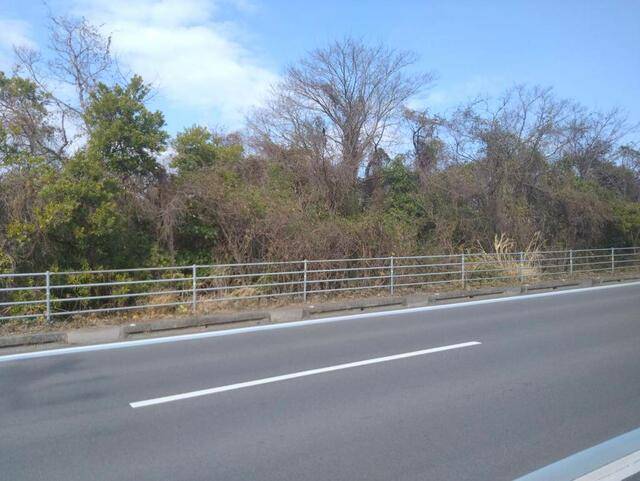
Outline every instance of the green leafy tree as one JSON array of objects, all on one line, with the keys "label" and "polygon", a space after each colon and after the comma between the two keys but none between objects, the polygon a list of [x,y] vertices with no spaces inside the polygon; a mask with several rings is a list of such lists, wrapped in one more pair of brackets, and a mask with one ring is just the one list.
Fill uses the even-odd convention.
[{"label": "green leafy tree", "polygon": [[195,125],[186,129],[177,135],[173,143],[175,154],[170,164],[181,174],[192,172],[205,167],[209,167],[219,164],[228,164],[237,163],[243,156],[243,147],[239,142],[215,134],[205,127]]},{"label": "green leafy tree", "polygon": [[399,219],[410,221],[419,218],[423,213],[418,191],[418,178],[415,172],[411,171],[405,164],[402,157],[398,156],[387,165],[383,167],[383,183],[385,191],[385,202],[384,208],[390,214],[395,216]]},{"label": "green leafy tree", "polygon": [[126,197],[120,182],[106,171],[102,164],[80,153],[69,160],[61,171],[45,167],[39,180],[42,184],[34,203],[33,216],[30,220],[12,222],[8,227],[9,237],[23,253],[35,247],[44,264],[70,268],[137,265],[143,263],[150,246],[144,231],[133,224],[126,205]]},{"label": "green leafy tree", "polygon": [[628,245],[637,246],[640,242],[640,203],[636,202],[619,202],[613,207],[614,215],[615,229],[613,243],[620,245]]},{"label": "green leafy tree", "polygon": [[140,177],[144,178],[156,175],[161,170],[156,157],[165,150],[169,135],[163,130],[165,123],[163,115],[160,111],[151,112],[145,105],[150,93],[150,87],[143,82],[142,78],[135,75],[125,87],[118,85],[111,87],[100,82],[90,96],[90,103],[85,114],[85,119],[90,131],[88,146],[88,155],[91,159],[104,163],[110,171],[118,174],[125,178]]}]

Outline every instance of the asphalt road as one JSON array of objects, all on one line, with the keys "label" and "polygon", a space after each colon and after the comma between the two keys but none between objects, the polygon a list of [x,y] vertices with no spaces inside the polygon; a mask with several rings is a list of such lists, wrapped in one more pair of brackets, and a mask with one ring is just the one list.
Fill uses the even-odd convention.
[{"label": "asphalt road", "polygon": [[[640,426],[640,285],[544,297],[520,298],[509,302],[470,304],[441,310],[403,312],[349,320],[138,347],[0,362],[0,479],[8,481],[29,480],[271,480],[278,481],[321,480],[510,480]],[[189,398],[134,408],[131,403],[273,377],[468,342],[480,344],[349,367]]]}]

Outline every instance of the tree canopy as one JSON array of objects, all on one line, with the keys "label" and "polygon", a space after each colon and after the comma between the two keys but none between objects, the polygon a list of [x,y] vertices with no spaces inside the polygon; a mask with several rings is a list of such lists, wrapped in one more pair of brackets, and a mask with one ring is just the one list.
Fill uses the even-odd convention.
[{"label": "tree canopy", "polygon": [[83,115],[90,133],[87,145],[87,154],[89,158],[104,163],[109,170],[126,178],[155,176],[159,170],[157,158],[165,149],[169,135],[163,130],[165,123],[163,115],[160,111],[153,112],[147,109],[145,102],[151,90],[139,76],[133,76],[126,86],[115,85],[112,88],[100,82],[90,94],[89,104]]},{"label": "tree canopy", "polygon": [[[507,234],[519,247],[541,238],[545,246],[570,248],[637,245],[640,241],[640,150],[623,111],[597,112],[556,96],[550,88],[515,86],[496,98],[478,98],[447,114],[407,108],[414,95],[428,86],[432,76],[413,72],[414,55],[348,38],[315,50],[287,69],[267,105],[253,112],[242,132],[226,132],[192,124],[171,138],[166,131],[163,113],[149,107],[152,89],[141,77],[119,78],[113,74],[109,40],[84,21],[60,18],[52,20],[51,45],[55,54],[48,63],[31,51],[18,51],[19,68],[12,74],[0,73],[0,270],[41,271],[56,268],[115,268],[177,263],[348,257],[460,251],[490,245],[495,235]],[[72,96],[56,91],[62,81],[75,88]]]}]

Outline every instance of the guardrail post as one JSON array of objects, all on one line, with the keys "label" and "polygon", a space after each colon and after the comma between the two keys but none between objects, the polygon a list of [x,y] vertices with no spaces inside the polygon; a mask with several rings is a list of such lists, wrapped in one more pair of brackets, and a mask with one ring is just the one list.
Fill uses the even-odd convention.
[{"label": "guardrail post", "polygon": [[569,262],[570,276],[572,276],[573,275],[574,267],[573,250],[570,250],[569,253]]},{"label": "guardrail post", "polygon": [[51,322],[51,302],[50,277],[50,273],[48,270],[45,274],[46,286],[46,320],[48,323]]},{"label": "guardrail post", "polygon": [[307,285],[308,261],[305,259],[303,262],[304,266],[303,277],[303,302],[305,302],[306,304],[307,296]]},{"label": "guardrail post", "polygon": [[195,315],[197,311],[197,267],[196,265],[192,265],[192,313]]},{"label": "guardrail post", "polygon": [[461,276],[462,288],[465,289],[466,287],[466,282],[465,263],[465,255],[466,254],[462,253],[461,258]]},{"label": "guardrail post", "polygon": [[615,248],[611,248],[611,272],[614,273],[615,269]]},{"label": "guardrail post", "polygon": [[390,292],[392,296],[394,293],[394,256],[390,256]]}]

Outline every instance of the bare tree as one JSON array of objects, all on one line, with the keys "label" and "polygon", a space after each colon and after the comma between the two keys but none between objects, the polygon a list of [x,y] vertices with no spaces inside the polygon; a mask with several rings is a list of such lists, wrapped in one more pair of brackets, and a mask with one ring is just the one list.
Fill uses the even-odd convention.
[{"label": "bare tree", "polygon": [[562,150],[563,161],[576,171],[579,177],[586,179],[592,178],[602,164],[613,156],[620,140],[634,130],[634,126],[629,125],[626,115],[617,108],[604,113],[600,112],[590,112],[583,108],[579,108],[574,111],[565,128],[565,140]]},{"label": "bare tree", "polygon": [[335,163],[341,166],[346,176],[354,182],[360,173],[368,154],[383,142],[389,130],[401,117],[403,104],[430,82],[431,76],[427,74],[412,75],[406,70],[417,61],[412,53],[393,50],[381,45],[369,46],[358,40],[348,38],[311,52],[297,64],[288,68],[282,82],[275,88],[275,97],[270,105],[253,124],[261,132],[276,136],[289,142],[297,140],[300,132],[305,130],[309,125],[320,126],[327,152],[333,155]]},{"label": "bare tree", "polygon": [[617,152],[617,156],[619,161],[621,165],[629,169],[635,173],[640,178],[640,146],[632,144],[628,144],[620,146]]},{"label": "bare tree", "polygon": [[409,130],[413,149],[410,155],[413,161],[414,167],[418,174],[423,186],[426,186],[428,179],[439,166],[438,164],[442,161],[442,152],[444,149],[444,143],[438,136],[438,127],[444,124],[445,120],[437,116],[431,115],[427,110],[421,111],[405,109],[403,116]]},{"label": "bare tree", "polygon": [[9,163],[17,163],[23,166],[28,165],[25,159],[19,158],[26,153],[31,156],[41,156],[48,159],[58,159],[60,155],[58,148],[60,133],[49,121],[47,108],[49,104],[49,97],[28,80],[16,77],[8,78],[0,71],[0,167]]},{"label": "bare tree", "polygon": [[[56,107],[58,120],[62,126],[63,131],[80,130],[71,133],[69,137],[85,133],[88,129],[83,117],[90,93],[100,81],[112,80],[115,70],[115,65],[111,53],[111,37],[102,35],[98,27],[89,23],[86,19],[63,16],[49,16],[49,51],[46,56],[39,51],[24,47],[14,47],[17,60],[16,73],[27,75],[39,88],[48,93]],[[65,143],[70,144],[74,139],[64,138]],[[74,128],[69,129],[68,120],[73,123]],[[68,95],[69,89],[74,93]]]},{"label": "bare tree", "polygon": [[[522,206],[533,206],[543,204],[548,201],[546,178],[550,166],[560,158],[565,139],[565,126],[575,106],[567,101],[555,99],[550,88],[515,86],[497,99],[476,99],[456,111],[444,125],[446,129],[445,137],[450,147],[450,154],[454,164],[473,166],[473,196],[468,200],[476,202],[488,222],[490,237],[508,231],[522,244],[536,231],[538,223],[533,216],[523,214]],[[533,208],[531,214],[538,215]]]}]

